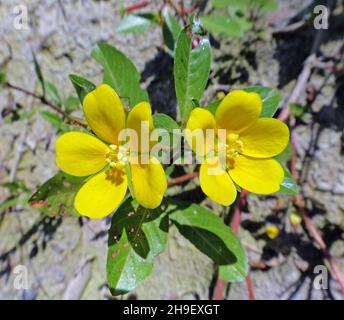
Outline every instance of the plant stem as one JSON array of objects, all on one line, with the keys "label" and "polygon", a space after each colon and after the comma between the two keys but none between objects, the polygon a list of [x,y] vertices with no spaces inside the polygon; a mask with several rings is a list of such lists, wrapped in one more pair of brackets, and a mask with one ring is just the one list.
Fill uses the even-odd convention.
[{"label": "plant stem", "polygon": [[77,119],[73,117],[72,117],[68,114],[62,109],[61,108],[45,98],[44,96],[39,95],[35,93],[7,82],[5,85],[6,86],[11,89],[21,92],[38,100],[43,104],[49,107],[59,114],[67,119],[68,119],[68,123],[84,127],[88,127],[86,125]]},{"label": "plant stem", "polygon": [[150,4],[150,0],[143,0],[136,3],[128,5],[126,5],[124,9],[126,13],[131,13],[135,11],[145,7],[149,5]]},{"label": "plant stem", "polygon": [[8,82],[5,85],[9,88],[14,90],[19,91],[27,95],[35,98],[39,100],[44,104],[48,106],[58,113],[64,116],[66,116],[66,114],[62,109],[55,105],[51,102],[47,100],[46,99],[45,97],[38,95],[23,88],[13,85]]},{"label": "plant stem", "polygon": [[[232,217],[231,226],[232,231],[236,234],[238,234],[241,220],[241,214],[242,210],[246,204],[247,200],[248,192],[249,191],[243,190],[240,194],[238,202]],[[220,279],[218,279],[215,286],[215,290],[213,299],[216,300],[223,300],[223,293],[225,285],[224,281]],[[249,298],[251,300],[255,300],[255,296],[253,290],[252,281],[249,273],[246,278],[246,284],[248,292]]]},{"label": "plant stem", "polygon": [[172,179],[168,181],[168,186],[172,186],[174,185],[183,183],[194,178],[199,176],[199,172],[191,172],[193,173],[186,174],[182,176]]}]

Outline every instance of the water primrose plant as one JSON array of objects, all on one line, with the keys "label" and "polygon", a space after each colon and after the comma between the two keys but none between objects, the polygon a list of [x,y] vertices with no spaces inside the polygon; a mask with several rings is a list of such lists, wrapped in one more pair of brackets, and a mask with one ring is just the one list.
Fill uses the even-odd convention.
[{"label": "water primrose plant", "polygon": [[[180,197],[183,191],[166,188],[174,185],[176,180],[186,181],[185,176],[175,176],[182,170],[197,182],[198,170],[200,185],[204,193],[211,199],[225,206],[232,205],[241,189],[258,194],[284,193],[290,195],[297,193],[297,186],[288,171],[281,164],[288,149],[289,135],[288,127],[277,119],[272,118],[278,107],[279,95],[274,89],[257,86],[230,91],[223,99],[204,106],[200,104],[208,81],[211,63],[211,48],[199,22],[194,21],[179,32],[175,45],[174,71],[175,89],[178,102],[178,116],[176,120],[165,114],[153,113],[148,94],[140,85],[140,77],[133,63],[121,52],[111,45],[104,43],[97,44],[92,52],[93,58],[102,65],[104,74],[103,81],[97,86],[76,74],[70,77],[82,105],[86,122],[69,114],[63,120],[69,124],[58,131],[62,133],[56,141],[56,164],[62,171],[42,185],[29,200],[30,204],[51,216],[61,215],[84,216],[95,219],[100,219],[112,214],[108,237],[107,278],[112,295],[124,294],[134,289],[152,272],[154,258],[166,248],[169,229],[173,226],[198,249],[212,259],[218,271],[219,280],[228,281],[242,281],[247,276],[248,266],[246,254],[240,241],[220,216],[201,203],[181,201]],[[193,157],[187,157],[187,145],[195,152]],[[185,143],[174,143],[179,138],[185,138]]]}]

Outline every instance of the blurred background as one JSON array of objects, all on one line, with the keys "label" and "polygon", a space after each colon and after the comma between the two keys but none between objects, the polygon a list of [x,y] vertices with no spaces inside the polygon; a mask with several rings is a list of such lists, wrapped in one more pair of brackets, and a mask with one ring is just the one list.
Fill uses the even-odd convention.
[{"label": "blurred background", "polygon": [[[327,288],[317,288],[314,284],[316,266],[332,267],[331,261],[335,260],[339,273],[344,271],[344,76],[343,49],[344,27],[344,1],[279,0],[277,8],[250,18],[253,22],[240,36],[211,34],[213,53],[212,70],[203,103],[208,103],[232,89],[258,84],[279,89],[282,97],[281,106],[287,105],[292,116],[296,155],[292,157],[298,177],[307,217],[311,220],[311,227],[287,196],[274,195],[266,197],[250,194],[243,209],[241,229],[239,235],[249,255],[252,284],[256,299],[343,299],[339,284],[329,271]],[[36,97],[4,84],[0,92],[0,299],[111,299],[106,283],[107,231],[110,219],[100,221],[69,217],[50,217],[27,205],[27,201],[38,186],[58,172],[55,162],[54,143],[61,126],[47,111],[52,111]],[[50,82],[49,93],[52,100],[56,99],[75,109],[75,115],[82,116],[75,91],[68,77],[70,73],[79,74],[97,84],[102,81],[102,69],[90,56],[92,47],[101,40],[114,45],[132,59],[142,75],[142,85],[148,89],[153,110],[176,116],[176,102],[173,79],[173,60],[166,50],[162,38],[161,28],[153,26],[145,33],[126,33],[119,30],[124,8],[141,1],[45,0],[20,1],[0,0],[0,70],[6,73],[7,82],[33,93],[40,91],[32,52],[34,53],[46,81]],[[152,275],[133,292],[117,299],[212,299],[215,291],[215,270],[212,261],[197,250],[173,229],[165,252],[156,258]],[[201,202],[210,206],[222,216],[231,212],[204,198],[195,180],[173,188],[183,191],[185,200]],[[248,299],[248,294],[245,282],[227,285],[223,299]],[[327,29],[316,30],[314,23],[314,8],[320,4],[325,5],[329,13]],[[193,8],[202,15],[210,14],[214,9],[211,1],[191,1],[184,1],[185,8]],[[16,290],[14,283],[18,264],[27,267],[28,290]],[[27,25],[22,28],[15,24],[20,4],[27,8]],[[165,1],[151,0],[139,12],[158,12]]]}]

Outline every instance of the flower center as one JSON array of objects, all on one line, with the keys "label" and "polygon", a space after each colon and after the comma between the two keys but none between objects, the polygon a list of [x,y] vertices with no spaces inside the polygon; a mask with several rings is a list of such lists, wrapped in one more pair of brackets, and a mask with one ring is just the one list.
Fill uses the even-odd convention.
[{"label": "flower center", "polygon": [[106,161],[110,166],[111,168],[122,169],[125,167],[126,163],[128,163],[128,151],[125,147],[112,144],[110,146],[109,144],[107,151],[105,155]]},{"label": "flower center", "polygon": [[235,158],[237,158],[243,151],[244,147],[243,143],[240,139],[239,134],[235,133],[229,133],[227,136],[227,142],[225,146],[226,148],[226,163],[228,168],[234,168]]}]

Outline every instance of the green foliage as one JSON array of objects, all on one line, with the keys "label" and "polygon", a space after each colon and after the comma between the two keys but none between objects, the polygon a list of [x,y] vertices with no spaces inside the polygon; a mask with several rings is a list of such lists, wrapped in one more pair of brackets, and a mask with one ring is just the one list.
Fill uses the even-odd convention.
[{"label": "green foliage", "polygon": [[6,200],[1,203],[0,204],[0,213],[8,209],[17,205],[19,201],[19,198],[15,197],[17,198],[10,198]]},{"label": "green foliage", "polygon": [[175,44],[181,31],[182,31],[182,28],[177,19],[166,7],[163,11],[163,24],[162,29],[164,41],[171,55],[174,56]]},{"label": "green foliage", "polygon": [[29,204],[34,207],[46,214],[50,216],[54,216],[61,215],[65,216],[68,215],[74,216],[79,216],[78,212],[75,209],[73,204],[74,202],[74,198],[81,185],[85,182],[85,178],[76,177],[68,175],[62,172],[60,172],[46,182],[41,186],[38,189],[31,197],[29,200]]},{"label": "green foliage", "polygon": [[28,193],[30,191],[25,182],[21,180],[16,180],[18,181],[9,182],[0,184],[0,187],[5,189],[5,188],[10,192],[10,196],[1,203],[0,204],[0,213],[4,212],[5,211],[18,205],[19,203],[24,209],[27,205]]},{"label": "green foliage", "polygon": [[140,84],[140,76],[134,64],[121,52],[114,47],[104,43],[98,43],[92,52],[92,57],[104,67],[104,82],[113,87],[122,99],[127,99],[130,108],[143,101],[149,101],[148,94],[146,90],[141,89]]},{"label": "green foliage", "polygon": [[277,0],[212,0],[214,10],[208,15],[201,17],[202,22],[207,30],[212,33],[232,38],[238,38],[243,36],[245,32],[251,29],[253,24],[251,15],[253,12],[258,13],[262,13],[277,10]]},{"label": "green foliage", "polygon": [[60,116],[55,113],[54,113],[47,111],[39,111],[39,113],[42,117],[44,119],[50,123],[51,123],[53,127],[57,129],[58,132],[65,132],[70,131],[70,126],[64,123],[64,121]]},{"label": "green foliage", "polygon": [[277,0],[256,0],[251,3],[253,3],[252,7],[263,12],[269,12],[277,10],[278,6],[278,4]]},{"label": "green foliage", "polygon": [[295,180],[289,171],[289,170],[284,167],[283,166],[285,176],[280,188],[279,192],[280,194],[291,195],[295,195],[299,193],[299,188]]},{"label": "green foliage", "polygon": [[291,103],[289,106],[290,111],[291,115],[295,117],[297,120],[305,122],[308,120],[310,115],[308,114],[307,113],[309,107],[306,105],[295,103]]},{"label": "green foliage", "polygon": [[167,130],[168,132],[172,133],[174,129],[179,129],[179,126],[177,122],[169,116],[165,114],[161,113],[157,113],[153,115],[153,121],[155,128],[162,128]]},{"label": "green foliage", "polygon": [[213,6],[218,9],[221,9],[230,7],[234,8],[239,9],[242,11],[247,10],[254,10],[254,9],[267,12],[269,11],[273,11],[277,9],[278,4],[276,0],[212,0]]},{"label": "green foliage", "polygon": [[216,111],[222,100],[215,100],[215,101],[206,106],[205,109],[209,110],[211,113],[215,114]]},{"label": "green foliage", "polygon": [[159,22],[159,15],[157,14],[152,13],[148,13],[146,14],[138,14],[128,15],[123,18],[117,26],[115,30],[119,33],[139,33],[148,31],[151,28]]},{"label": "green foliage", "polygon": [[62,103],[66,112],[69,114],[78,109],[79,109],[80,105],[80,101],[77,97],[73,96],[70,96],[65,99],[64,99]]},{"label": "green foliage", "polygon": [[153,268],[153,260],[155,256],[162,252],[165,248],[167,240],[168,226],[168,217],[164,215],[160,209],[150,210],[137,206],[135,201],[130,198],[126,200],[112,217],[111,226],[109,230],[108,245],[107,272],[108,284],[113,295],[123,294],[132,290],[150,274]]},{"label": "green foliage", "polygon": [[263,102],[263,106],[262,111],[260,117],[273,117],[278,108],[278,107],[280,100],[280,95],[278,91],[274,89],[268,87],[256,86],[253,86],[243,89],[248,92],[254,92],[259,93],[261,97]]},{"label": "green foliage", "polygon": [[40,65],[39,64],[37,60],[36,56],[33,51],[32,53],[33,59],[35,72],[38,79],[41,85],[42,89],[42,95],[44,98],[46,91],[45,82],[43,76]]},{"label": "green foliage", "polygon": [[214,15],[208,15],[203,17],[202,15],[201,20],[207,30],[211,33],[223,35],[229,37],[234,37],[238,38],[243,36],[243,34],[247,29],[244,24],[240,24],[240,20],[232,18],[228,16]]},{"label": "green foliage", "polygon": [[[158,209],[150,210],[140,207],[134,198],[133,188],[131,178],[130,165],[126,164],[125,168],[129,190],[126,199],[111,218],[111,226],[108,233],[107,279],[111,293],[115,295],[127,293],[136,288],[152,272],[154,258],[165,249],[167,241],[170,222],[175,225],[182,236],[189,240],[195,247],[210,258],[219,269],[219,277],[226,281],[242,281],[246,277],[248,270],[248,263],[245,251],[238,238],[214,212],[197,204],[171,201],[167,207],[164,202]],[[194,16],[189,17],[190,25],[182,28],[175,16],[165,8],[161,17],[153,14],[127,15],[116,28],[118,32],[142,32],[161,22],[165,44],[174,58],[174,72],[175,88],[182,126],[186,122],[192,109],[199,106],[207,84],[211,65],[211,50],[209,40],[205,37],[203,25],[200,21],[195,21]],[[140,87],[140,76],[134,64],[118,49],[105,43],[98,43],[92,52],[92,56],[104,69],[104,82],[114,88],[124,103],[131,108],[142,101],[149,101],[148,92]],[[79,216],[74,207],[74,198],[79,189],[90,177],[73,177],[60,172],[41,186],[30,198],[29,203],[49,216],[64,215]],[[67,114],[63,116],[50,112],[40,110],[39,114],[60,132],[68,131],[72,128],[63,121],[71,118],[70,113],[79,108],[87,94],[96,88],[93,83],[77,75],[69,76],[79,98],[71,96],[64,100],[55,85],[44,80],[38,64],[35,58],[36,73],[42,85],[43,94]],[[219,1],[213,1],[217,9],[232,6],[236,9],[224,10],[229,16],[213,15],[202,17],[202,21],[208,30],[228,36],[240,36],[250,27],[250,23],[239,13],[249,1]],[[263,105],[261,117],[273,117],[278,107],[280,97],[277,91],[268,87],[254,86],[243,89],[249,92],[256,92],[262,97]],[[180,128],[180,124],[166,114],[156,113],[153,117],[154,127],[167,130],[172,140],[174,130]],[[286,168],[285,178],[281,186],[280,193],[291,195],[298,193],[298,186]],[[276,159],[285,165],[290,158],[290,146]],[[204,108],[214,113],[222,100],[216,100]],[[16,204],[15,198],[11,197],[0,209],[8,208]],[[166,176],[173,174],[174,164],[166,169]],[[265,1],[266,8],[271,7],[271,1]]]},{"label": "green foliage", "polygon": [[248,263],[245,251],[239,240],[233,233],[229,227],[224,224],[222,220],[209,210],[196,204],[179,204],[169,210],[169,217],[177,227],[180,233],[192,243],[197,248],[213,260],[220,268],[220,278],[227,281],[242,281],[246,277],[248,270]]},{"label": "green foliage", "polygon": [[201,99],[208,80],[211,64],[211,50],[209,40],[203,36],[195,40],[200,42],[195,48],[192,48],[194,39],[190,32],[191,32],[190,27],[185,27],[180,34],[176,44],[174,66],[174,70],[175,88],[180,112],[181,120],[184,124],[195,105],[194,100],[198,101]]},{"label": "green foliage", "polygon": [[0,71],[0,89],[7,81],[7,76],[5,72],[1,70]]},{"label": "green foliage", "polygon": [[169,134],[170,139],[169,140],[168,145],[167,142],[165,146],[164,141],[159,141],[160,146],[165,147],[166,152],[169,152],[172,145],[172,149],[173,148],[177,145],[177,141],[174,139],[174,135],[173,130],[178,129],[180,128],[177,122],[169,116],[165,114],[161,113],[157,113],[153,115],[153,119],[154,127],[158,129],[162,129],[166,130]]},{"label": "green foliage", "polygon": [[285,149],[284,148],[283,152],[276,156],[275,155],[275,159],[284,165],[290,160],[292,154],[292,150],[290,142]]},{"label": "green foliage", "polygon": [[83,101],[83,100],[87,94],[88,93],[94,90],[96,87],[94,84],[87,80],[77,75],[73,74],[72,73],[69,77],[75,89],[81,103],[82,105]]},{"label": "green foliage", "polygon": [[60,107],[62,106],[62,100],[59,94],[58,90],[54,84],[48,81],[45,81],[45,88],[47,97],[56,105]]}]

